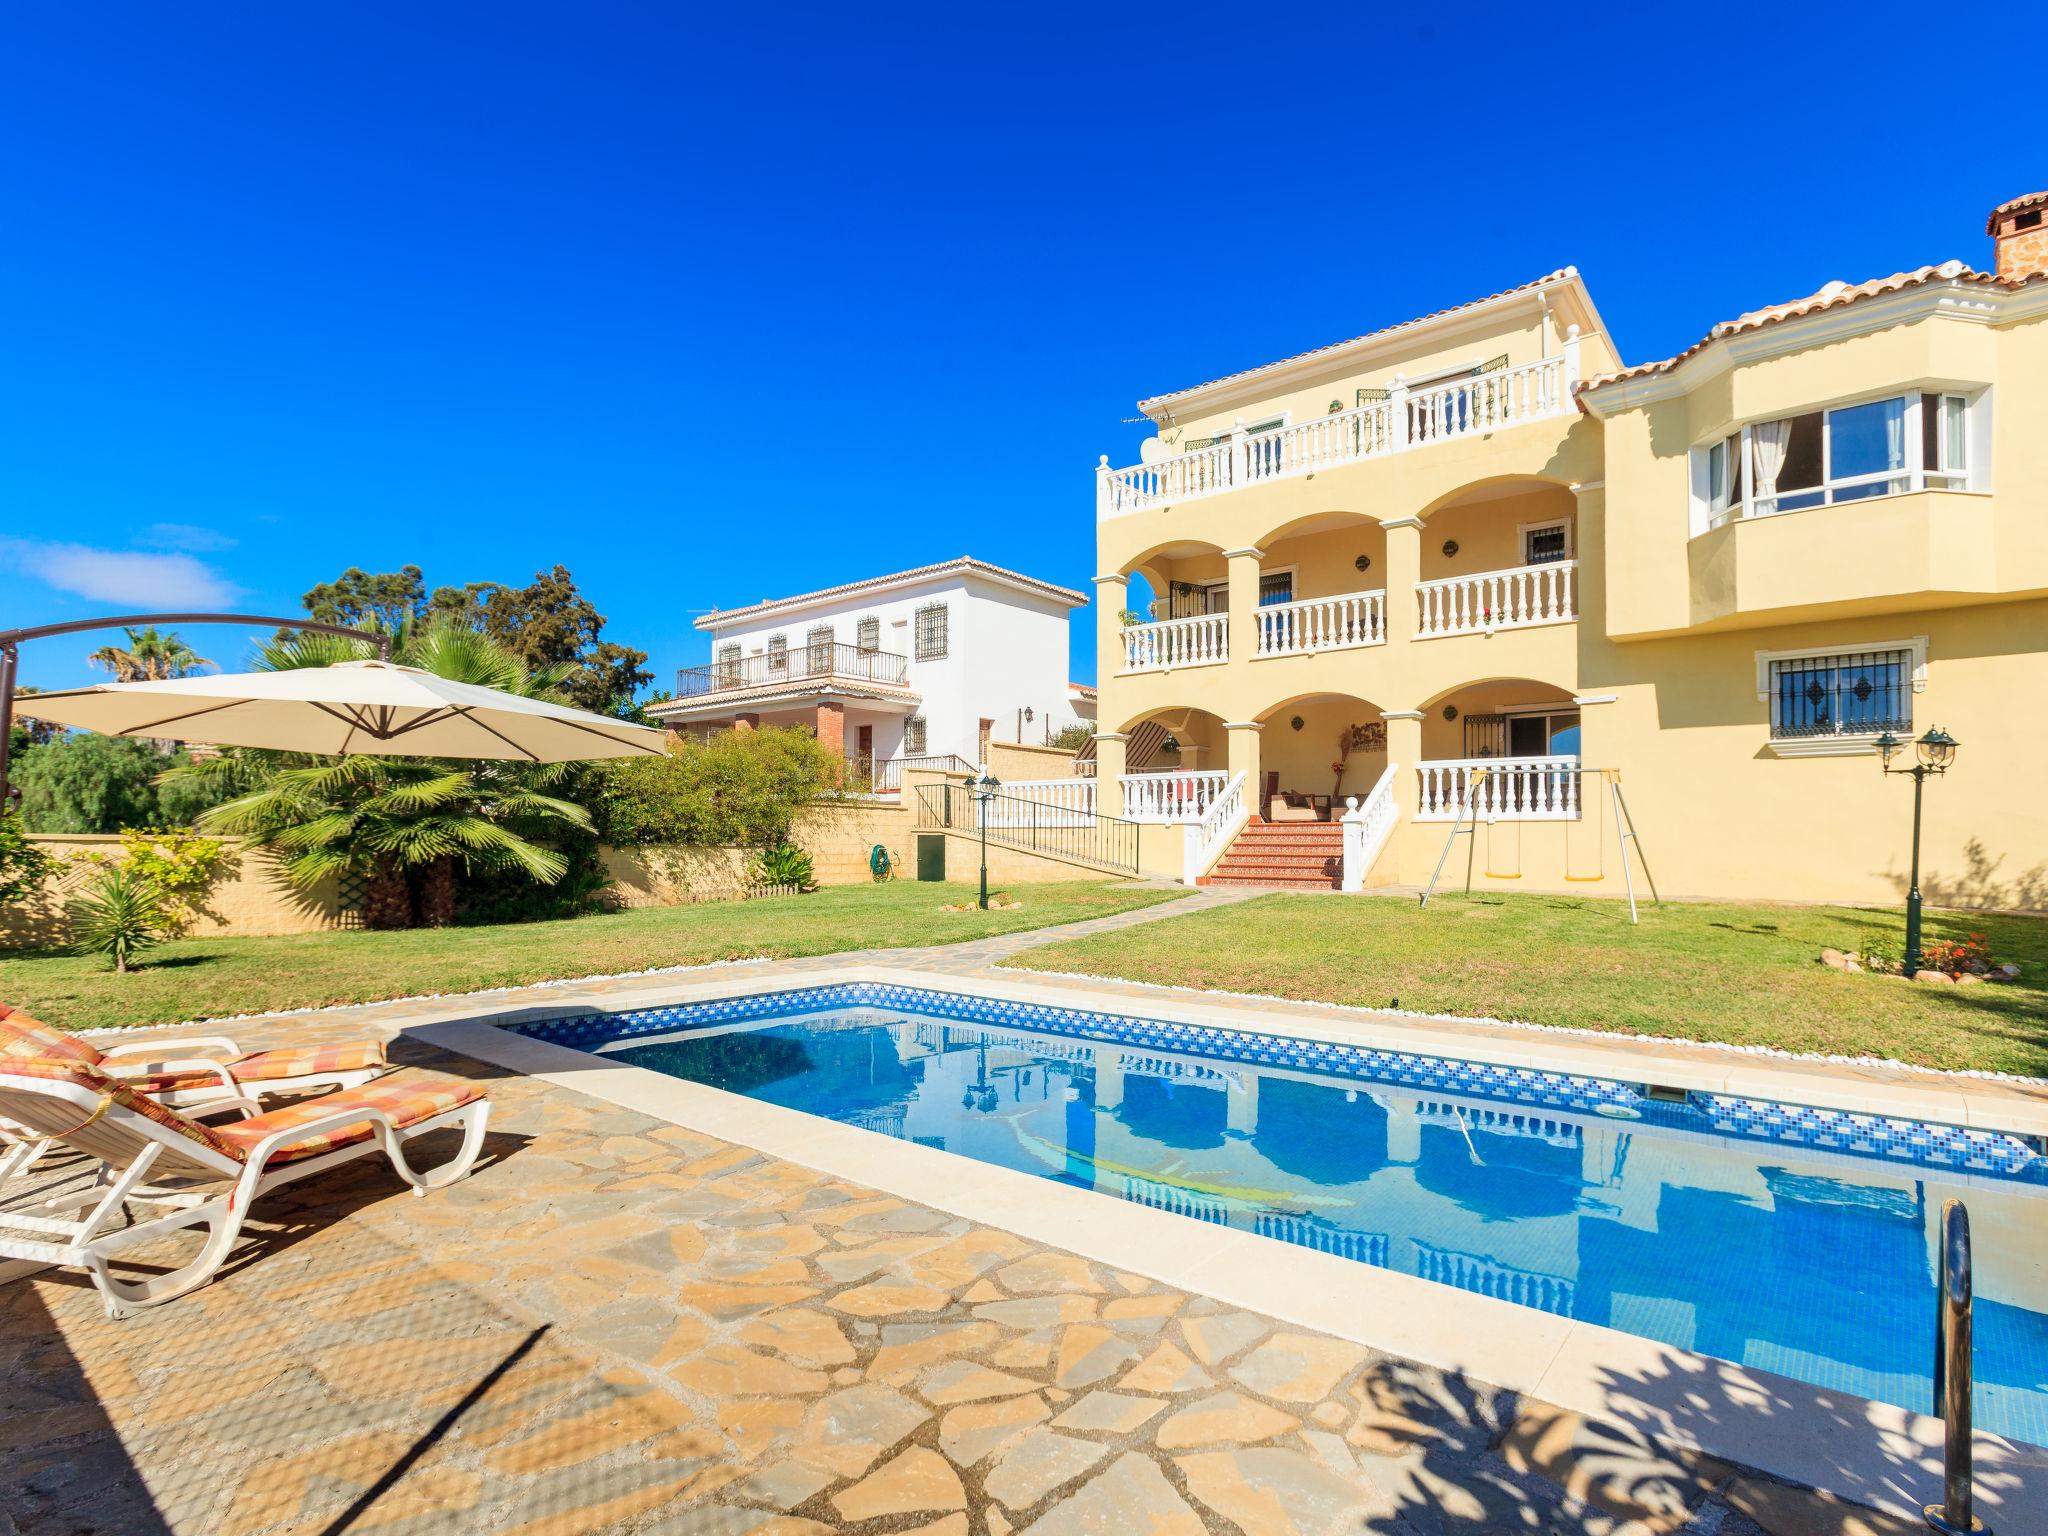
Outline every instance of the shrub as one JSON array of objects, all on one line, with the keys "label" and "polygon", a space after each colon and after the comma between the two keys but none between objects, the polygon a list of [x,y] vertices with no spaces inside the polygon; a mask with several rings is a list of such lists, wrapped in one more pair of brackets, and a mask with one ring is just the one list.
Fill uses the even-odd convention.
[{"label": "shrub", "polygon": [[47,833],[110,835],[126,827],[186,825],[223,796],[227,785],[179,774],[168,782],[158,783],[168,770],[184,768],[189,761],[182,752],[168,754],[151,741],[81,732],[54,741],[31,752],[11,774],[22,794],[21,815],[28,830]]},{"label": "shrub", "polygon": [[157,944],[163,936],[165,921],[161,896],[147,880],[119,866],[106,868],[92,887],[72,898],[67,907],[77,953],[107,955],[117,973],[125,973],[133,956]]},{"label": "shrub", "polygon": [[0,907],[36,893],[45,879],[56,867],[56,862],[29,840],[21,817],[10,808],[0,810]]},{"label": "shrub", "polygon": [[[217,880],[232,871],[237,860],[226,842],[181,828],[123,828],[119,866],[154,889],[159,899],[165,937],[181,937],[203,912],[206,893]],[[111,867],[109,857],[92,851],[73,856],[76,863]]]},{"label": "shrub", "polygon": [[1095,727],[1080,721],[1062,728],[1051,737],[1049,745],[1071,751],[1077,751],[1094,738]]},{"label": "shrub", "polygon": [[793,887],[802,892],[816,889],[814,864],[810,856],[799,846],[785,840],[772,845],[763,851],[757,864],[756,879],[762,885]]},{"label": "shrub", "polygon": [[725,732],[704,743],[684,742],[662,758],[612,759],[596,766],[592,774],[591,810],[600,835],[613,846],[673,844],[766,848],[785,839],[798,808],[835,781],[842,765],[805,730],[772,728],[748,732]]},{"label": "shrub", "polygon": [[1930,943],[1923,949],[1922,966],[1926,969],[1940,971],[1954,977],[1969,973],[1981,975],[1989,972],[1994,966],[1986,935],[1974,932],[1965,940],[1949,940]]}]

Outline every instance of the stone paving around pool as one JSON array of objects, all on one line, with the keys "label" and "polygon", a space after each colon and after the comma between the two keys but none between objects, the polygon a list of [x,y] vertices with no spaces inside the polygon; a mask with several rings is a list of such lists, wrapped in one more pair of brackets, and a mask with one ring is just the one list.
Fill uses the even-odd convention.
[{"label": "stone paving around pool", "polygon": [[[399,1039],[393,1057],[487,1080],[497,1109],[483,1164],[461,1183],[417,1200],[374,1158],[289,1188],[258,1207],[243,1248],[211,1287],[118,1324],[80,1279],[49,1273],[0,1285],[0,1536],[250,1536],[430,1533],[955,1536],[1492,1531],[1613,1533],[1900,1532],[1908,1528],[1703,1458],[1666,1456],[1636,1436],[1276,1321],[584,1096]],[[247,1046],[396,1032],[419,1010],[390,1005],[237,1026]]]}]

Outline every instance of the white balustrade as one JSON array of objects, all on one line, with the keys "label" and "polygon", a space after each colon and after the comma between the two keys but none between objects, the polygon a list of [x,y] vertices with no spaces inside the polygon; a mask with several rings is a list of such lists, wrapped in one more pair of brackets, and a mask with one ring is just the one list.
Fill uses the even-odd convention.
[{"label": "white balustrade", "polygon": [[1258,607],[1256,611],[1257,637],[1256,654],[1260,656],[1288,655],[1386,643],[1385,590],[1381,589]]},{"label": "white balustrade", "polygon": [[991,804],[987,822],[990,827],[1072,827],[1092,824],[1097,814],[1096,779],[1071,777],[1032,781],[1004,780]]},{"label": "white balustrade", "polygon": [[1169,822],[1199,821],[1227,786],[1229,776],[1221,771],[1191,771],[1136,773],[1122,777],[1124,819],[1134,821]]},{"label": "white balustrade", "polygon": [[1246,774],[1239,772],[1232,775],[1222,790],[1214,796],[1198,820],[1188,823],[1184,832],[1184,883],[1194,885],[1213,868],[1229,844],[1250,817],[1245,792]]},{"label": "white balustrade", "polygon": [[1400,816],[1394,790],[1398,765],[1389,762],[1378,780],[1363,801],[1353,798],[1347,801],[1347,809],[1341,820],[1343,830],[1342,889],[1348,892],[1362,891],[1367,874],[1388,840]]},{"label": "white balustrade", "polygon": [[1572,622],[1577,621],[1577,560],[1563,560],[1420,582],[1415,589],[1417,605],[1417,638],[1423,639]]},{"label": "white balustrade", "polygon": [[1125,672],[1157,671],[1221,663],[1227,659],[1228,614],[1218,613],[1127,626],[1123,631]]},{"label": "white balustrade", "polygon": [[1418,820],[1448,821],[1475,815],[1477,820],[1571,820],[1580,816],[1580,759],[1576,756],[1546,756],[1542,757],[1430,760],[1419,765]]},{"label": "white balustrade", "polygon": [[1482,433],[1573,411],[1572,387],[1579,376],[1579,343],[1574,326],[1561,354],[1507,369],[1473,374],[1411,392],[1395,382],[1388,399],[1255,434],[1237,433],[1200,448],[1149,463],[1113,470],[1104,458],[1098,470],[1098,515],[1107,517],[1210,495],[1264,481],[1299,476],[1460,436]]}]

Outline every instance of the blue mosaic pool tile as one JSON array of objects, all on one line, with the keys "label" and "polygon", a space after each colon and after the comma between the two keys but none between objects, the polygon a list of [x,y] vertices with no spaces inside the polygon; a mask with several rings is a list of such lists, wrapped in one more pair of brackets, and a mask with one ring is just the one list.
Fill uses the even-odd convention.
[{"label": "blue mosaic pool tile", "polygon": [[1696,1091],[1682,1105],[1651,1099],[1635,1085],[1604,1079],[1178,1022],[1109,1015],[1079,1009],[883,983],[852,982],[510,1026],[553,1043],[586,1050],[637,1037],[854,1007],[878,1008],[995,1028],[1009,1028],[1255,1065],[1274,1066],[1507,1102],[1518,1106],[1614,1115],[1662,1126],[1954,1171],[2048,1180],[2048,1164],[2025,1137]]}]

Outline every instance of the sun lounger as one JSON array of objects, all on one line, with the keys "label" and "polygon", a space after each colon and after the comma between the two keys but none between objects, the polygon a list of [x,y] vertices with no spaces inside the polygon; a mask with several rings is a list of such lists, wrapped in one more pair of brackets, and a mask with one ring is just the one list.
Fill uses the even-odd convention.
[{"label": "sun lounger", "polygon": [[[0,1257],[85,1271],[115,1319],[183,1295],[206,1283],[226,1259],[254,1202],[280,1186],[379,1151],[417,1194],[452,1183],[469,1171],[481,1147],[490,1108],[481,1086],[456,1076],[410,1068],[389,1073],[372,1084],[296,1101],[265,1112],[246,1096],[231,1102],[249,1117],[212,1126],[180,1113],[86,1061],[18,1056],[0,1057],[0,1115],[35,1138],[0,1158],[0,1179],[10,1172],[9,1163],[45,1144],[58,1143],[101,1165],[89,1188],[49,1199],[32,1192],[0,1204]],[[118,1278],[109,1267],[115,1254],[197,1227],[206,1229],[200,1252],[188,1262],[141,1280]],[[455,1156],[430,1173],[419,1173],[407,1160],[403,1143],[438,1130],[460,1127],[465,1135]],[[130,1222],[131,1203],[161,1211]],[[202,1107],[209,1114],[231,1105],[216,1098]]]}]

